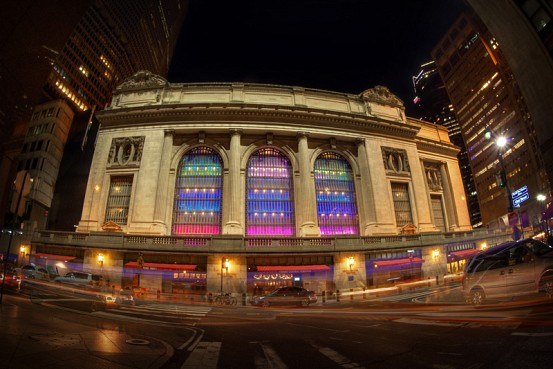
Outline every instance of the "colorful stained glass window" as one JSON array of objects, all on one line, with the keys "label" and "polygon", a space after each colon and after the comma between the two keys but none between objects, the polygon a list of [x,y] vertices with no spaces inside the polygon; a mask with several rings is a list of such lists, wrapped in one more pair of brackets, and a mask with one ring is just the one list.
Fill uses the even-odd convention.
[{"label": "colorful stained glass window", "polygon": [[292,171],[290,160],[278,150],[273,148],[262,148],[254,153],[249,159],[247,166],[247,207],[247,235],[251,236],[266,235],[289,236],[295,235],[295,224],[293,194]]},{"label": "colorful stained glass window", "polygon": [[318,221],[322,236],[343,235],[359,234],[359,230],[353,174],[351,167],[346,159],[340,155],[334,152],[324,152],[316,159],[314,169]]},{"label": "colorful stained glass window", "polygon": [[200,235],[205,234],[221,234],[222,180],[223,167],[221,158],[217,152],[210,147],[194,147],[184,155],[178,167],[176,179],[175,196],[173,208],[172,235],[188,234]]}]

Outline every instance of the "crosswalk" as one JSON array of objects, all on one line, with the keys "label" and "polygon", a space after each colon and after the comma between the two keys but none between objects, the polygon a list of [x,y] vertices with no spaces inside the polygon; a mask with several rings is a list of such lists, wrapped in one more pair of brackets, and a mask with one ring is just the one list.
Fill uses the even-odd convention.
[{"label": "crosswalk", "polygon": [[122,306],[117,309],[109,309],[105,312],[99,312],[96,314],[103,314],[116,315],[120,317],[124,317],[139,320],[143,320],[163,322],[176,322],[181,324],[185,321],[190,322],[194,322],[198,321],[207,315],[212,309],[210,306],[202,306],[175,304],[146,304],[148,305],[128,306]]},{"label": "crosswalk", "polygon": [[[222,347],[222,342],[199,342],[185,361],[181,366],[181,369],[215,369],[225,366],[220,363],[219,357]],[[285,359],[279,355],[278,349],[274,347],[270,342],[250,342],[260,348],[250,357],[253,363],[242,363],[246,367],[250,367],[250,364],[256,369],[287,369],[290,367],[295,367],[298,363],[287,364]],[[319,345],[311,341],[308,345],[329,360],[330,367],[336,368],[353,369],[365,369],[365,367],[332,348]]]}]

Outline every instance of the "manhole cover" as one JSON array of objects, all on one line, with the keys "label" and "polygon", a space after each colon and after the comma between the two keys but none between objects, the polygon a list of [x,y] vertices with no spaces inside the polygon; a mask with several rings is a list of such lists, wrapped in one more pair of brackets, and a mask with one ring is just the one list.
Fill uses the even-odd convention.
[{"label": "manhole cover", "polygon": [[126,340],[126,343],[133,345],[146,345],[150,344],[150,342],[146,340],[142,339],[128,339],[130,340]]}]

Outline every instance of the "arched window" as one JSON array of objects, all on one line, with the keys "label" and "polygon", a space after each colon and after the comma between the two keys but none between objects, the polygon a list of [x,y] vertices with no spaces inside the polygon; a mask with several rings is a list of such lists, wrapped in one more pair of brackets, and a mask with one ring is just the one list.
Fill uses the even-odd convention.
[{"label": "arched window", "polygon": [[249,158],[247,166],[247,207],[247,236],[266,235],[289,236],[295,235],[295,225],[292,178],[292,170],[290,160],[278,150],[273,148],[263,148],[258,150]]},{"label": "arched window", "polygon": [[356,200],[352,169],[347,160],[339,154],[332,152],[324,152],[316,159],[314,167],[315,183],[317,206],[317,213],[320,230],[323,236],[359,234],[358,217],[356,204]]},{"label": "arched window", "polygon": [[199,235],[204,234],[221,234],[221,228],[222,170],[222,159],[216,151],[208,147],[195,147],[186,153],[179,164],[177,173],[174,204],[173,209],[172,234],[176,235],[191,234]]}]

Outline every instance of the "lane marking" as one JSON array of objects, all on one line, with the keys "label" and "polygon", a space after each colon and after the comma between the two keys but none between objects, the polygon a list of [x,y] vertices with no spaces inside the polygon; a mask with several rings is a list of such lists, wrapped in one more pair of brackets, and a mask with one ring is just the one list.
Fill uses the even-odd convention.
[{"label": "lane marking", "polygon": [[354,368],[361,369],[366,369],[358,363],[352,361],[331,348],[326,347],[322,347],[312,343],[312,346],[318,350],[322,354],[340,366],[340,367],[350,369]]},{"label": "lane marking", "polygon": [[259,342],[259,344],[261,347],[265,356],[266,360],[267,360],[268,368],[275,369],[286,369],[288,368],[284,362],[281,359],[273,348],[263,343]]},{"label": "lane marking", "polygon": [[181,369],[217,369],[217,363],[219,358],[221,346],[222,342],[200,342],[193,351],[181,367]]},{"label": "lane marking", "polygon": [[401,319],[391,320],[394,322],[411,324],[426,325],[443,326],[454,327],[458,327],[463,325],[466,323],[458,323],[450,322],[436,321],[420,319],[404,318],[399,318]]},{"label": "lane marking", "polygon": [[512,335],[519,336],[531,336],[538,337],[553,336],[553,332],[538,332],[534,333],[526,332],[513,332]]}]

